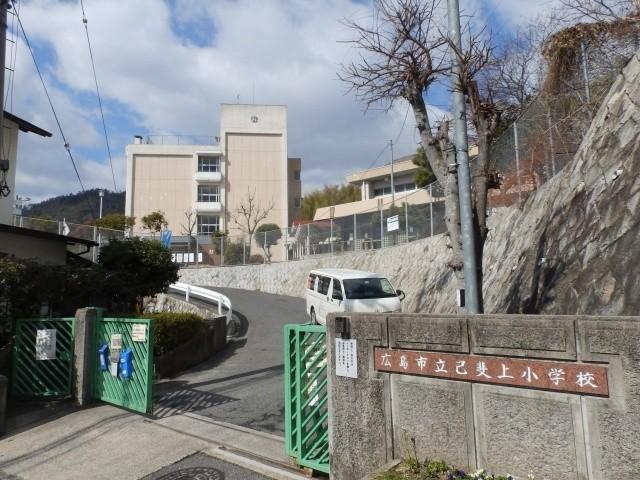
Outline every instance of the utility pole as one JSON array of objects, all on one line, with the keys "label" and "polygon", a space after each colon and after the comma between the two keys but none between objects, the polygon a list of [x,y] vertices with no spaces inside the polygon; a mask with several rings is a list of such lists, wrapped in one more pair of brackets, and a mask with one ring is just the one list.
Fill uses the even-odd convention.
[{"label": "utility pole", "polygon": [[[100,203],[99,208],[99,219],[102,219],[103,205],[104,190],[100,189],[99,192]],[[98,236],[98,252],[101,248],[101,231],[99,231]]]},{"label": "utility pole", "polygon": [[[479,313],[479,303],[476,254],[474,242],[473,227],[473,217],[471,204],[470,183],[470,174],[468,156],[467,124],[464,93],[458,88],[453,88],[453,107],[455,146],[458,172],[459,202],[463,249],[463,258],[465,285],[464,304],[469,313]],[[449,37],[455,47],[459,50],[461,46],[460,13],[458,0],[448,0],[448,15]],[[451,47],[452,72],[456,83],[459,84],[459,75],[461,71],[460,61],[454,49]]]},{"label": "utility pole", "polygon": [[[0,0],[0,68],[1,66],[0,75],[0,163],[4,164],[6,159],[6,168],[9,169],[9,151],[5,152],[5,146],[3,141],[4,135],[4,130],[3,126],[4,120],[4,86],[6,46],[7,11],[10,7],[9,4],[9,0]],[[5,195],[0,193],[0,197],[4,196],[8,196],[9,192]]]},{"label": "utility pole", "polygon": [[393,146],[393,142],[391,139],[389,143],[390,144],[391,160],[391,175],[390,177],[391,185],[392,207],[395,203],[395,194],[394,173],[394,159]]}]

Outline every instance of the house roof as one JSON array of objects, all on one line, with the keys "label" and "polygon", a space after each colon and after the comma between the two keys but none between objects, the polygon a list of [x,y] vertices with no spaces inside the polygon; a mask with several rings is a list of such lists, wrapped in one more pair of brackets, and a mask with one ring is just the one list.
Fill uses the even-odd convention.
[{"label": "house roof", "polygon": [[98,246],[98,243],[91,240],[83,239],[75,237],[71,237],[42,231],[25,228],[17,227],[5,224],[0,224],[0,232],[4,232],[34,237],[60,241],[64,241],[67,245],[82,244],[89,247]]},{"label": "house roof", "polygon": [[53,134],[29,122],[6,111],[4,111],[4,118],[5,118],[17,124],[20,130],[27,133],[32,132],[44,137],[51,137]]}]

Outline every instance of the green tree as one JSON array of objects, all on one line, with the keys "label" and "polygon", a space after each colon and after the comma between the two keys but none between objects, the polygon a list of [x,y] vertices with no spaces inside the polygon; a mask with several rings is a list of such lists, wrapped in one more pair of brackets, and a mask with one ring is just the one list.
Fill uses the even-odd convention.
[{"label": "green tree", "polygon": [[349,184],[345,185],[326,185],[321,189],[310,192],[304,196],[302,202],[301,217],[305,220],[312,220],[318,208],[357,201],[361,200],[361,189],[357,186]]},{"label": "green tree", "polygon": [[422,188],[434,182],[436,178],[423,147],[419,147],[416,152],[416,154],[413,158],[412,161],[418,168],[414,176],[415,183],[418,188]]},{"label": "green tree", "polygon": [[122,231],[130,229],[135,225],[135,217],[130,217],[125,215],[121,213],[111,213],[104,216],[100,219],[97,219],[95,223],[98,227],[107,229],[118,230]]},{"label": "green tree", "polygon": [[278,224],[263,224],[258,227],[255,232],[255,237],[257,244],[264,250],[266,261],[270,263],[272,255],[270,250],[271,246],[276,245],[282,236],[282,233]]},{"label": "green tree", "polygon": [[178,267],[171,259],[171,252],[163,247],[159,241],[153,240],[144,240],[137,238],[122,240],[113,240],[106,246],[102,248],[99,259],[99,263],[104,269],[107,282],[108,293],[124,311],[137,307],[141,312],[143,297],[150,296],[167,290],[170,284],[178,280]]},{"label": "green tree", "polygon": [[164,228],[168,227],[168,223],[166,220],[164,212],[160,211],[155,211],[151,213],[142,217],[142,221],[143,227],[149,230],[155,234],[159,232]]}]

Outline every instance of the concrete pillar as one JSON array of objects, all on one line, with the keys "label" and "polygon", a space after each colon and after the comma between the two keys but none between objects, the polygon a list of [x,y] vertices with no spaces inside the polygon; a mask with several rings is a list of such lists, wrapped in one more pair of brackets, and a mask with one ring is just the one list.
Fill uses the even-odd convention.
[{"label": "concrete pillar", "polygon": [[96,368],[97,346],[93,345],[94,341],[98,318],[102,316],[102,309],[89,307],[76,310],[75,319],[75,337],[74,360],[74,386],[73,390],[74,396],[78,405],[83,406],[91,402],[92,398],[91,387],[94,373],[91,369]]},{"label": "concrete pillar", "polygon": [[7,377],[0,375],[0,436],[4,435],[6,423],[6,408],[7,404],[8,382]]}]

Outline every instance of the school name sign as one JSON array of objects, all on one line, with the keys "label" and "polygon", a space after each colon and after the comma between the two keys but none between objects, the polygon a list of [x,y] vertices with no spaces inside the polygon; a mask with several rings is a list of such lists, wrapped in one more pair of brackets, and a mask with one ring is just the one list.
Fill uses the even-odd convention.
[{"label": "school name sign", "polygon": [[374,349],[375,361],[375,369],[378,371],[432,377],[491,384],[600,396],[609,396],[607,369],[605,366],[591,364],[534,360],[519,358],[482,356],[396,349],[389,349],[377,347]]}]

